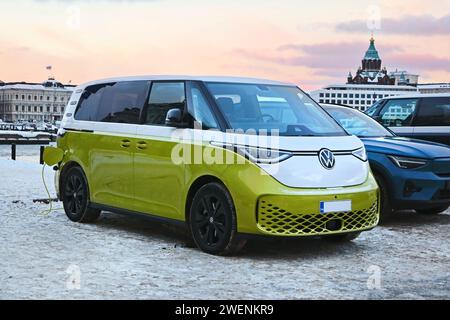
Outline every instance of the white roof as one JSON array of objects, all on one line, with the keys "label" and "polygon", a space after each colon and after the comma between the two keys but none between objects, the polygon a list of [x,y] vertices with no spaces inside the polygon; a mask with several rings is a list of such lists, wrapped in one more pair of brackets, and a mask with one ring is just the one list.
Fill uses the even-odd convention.
[{"label": "white roof", "polygon": [[239,77],[215,76],[197,76],[175,75],[149,75],[145,76],[119,77],[97,80],[93,81],[83,84],[78,87],[82,88],[91,85],[110,82],[127,81],[140,81],[144,80],[153,81],[161,80],[163,81],[172,80],[193,81],[216,82],[233,83],[256,84],[275,85],[292,86],[296,86],[295,84],[264,79],[251,78]]}]

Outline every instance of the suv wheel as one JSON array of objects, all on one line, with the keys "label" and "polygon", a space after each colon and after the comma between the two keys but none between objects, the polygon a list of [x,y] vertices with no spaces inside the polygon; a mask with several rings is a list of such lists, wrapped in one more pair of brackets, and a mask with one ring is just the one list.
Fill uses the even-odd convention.
[{"label": "suv wheel", "polygon": [[206,184],[198,190],[193,199],[189,214],[189,224],[193,239],[196,245],[202,250],[207,253],[217,255],[228,255],[236,253],[245,246],[246,240],[237,238],[237,226],[235,208],[231,196],[228,191],[222,184],[213,182]]},{"label": "suv wheel", "polygon": [[380,191],[380,223],[384,222],[386,218],[389,218],[393,213],[394,209],[391,204],[391,201],[389,197],[388,187],[386,181],[380,176],[375,174],[375,178],[379,187]]}]

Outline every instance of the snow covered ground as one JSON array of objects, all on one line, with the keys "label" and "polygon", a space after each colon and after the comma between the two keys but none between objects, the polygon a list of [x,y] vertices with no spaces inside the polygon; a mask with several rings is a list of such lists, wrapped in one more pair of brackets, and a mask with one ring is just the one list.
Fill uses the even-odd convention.
[{"label": "snow covered ground", "polygon": [[[46,198],[40,175],[42,167],[36,164],[6,160],[0,149],[0,241],[0,299],[44,298],[55,299],[239,299],[341,299],[382,298],[395,299],[450,298],[450,212],[439,216],[422,216],[412,212],[400,212],[384,226],[364,234],[353,243],[334,244],[318,239],[308,239],[287,241],[273,240],[253,240],[238,257],[215,257],[186,246],[182,236],[171,228],[132,217],[104,214],[96,224],[89,225],[70,223],[60,208],[48,216],[39,215],[48,205],[32,203],[33,198]],[[46,176],[48,183],[53,187],[53,173],[48,169]]]}]

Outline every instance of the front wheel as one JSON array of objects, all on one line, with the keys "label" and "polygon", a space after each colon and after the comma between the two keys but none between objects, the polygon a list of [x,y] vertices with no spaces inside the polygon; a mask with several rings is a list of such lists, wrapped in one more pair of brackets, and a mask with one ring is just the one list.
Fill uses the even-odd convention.
[{"label": "front wheel", "polygon": [[442,207],[437,207],[429,209],[417,210],[415,211],[421,214],[425,214],[432,215],[439,214],[443,212],[444,212],[449,209],[449,206],[440,206]]},{"label": "front wheel", "polygon": [[228,255],[236,253],[245,246],[246,240],[237,238],[237,225],[235,208],[231,196],[228,191],[222,184],[213,182],[205,185],[198,190],[193,199],[189,214],[189,224],[194,242],[204,252],[215,255]]},{"label": "front wheel", "polygon": [[62,191],[63,193],[63,205],[67,216],[71,221],[85,223],[92,222],[98,219],[100,214],[100,210],[96,210],[88,207],[89,203],[89,193],[87,181],[83,172],[80,167],[72,167],[67,173],[64,178]]}]

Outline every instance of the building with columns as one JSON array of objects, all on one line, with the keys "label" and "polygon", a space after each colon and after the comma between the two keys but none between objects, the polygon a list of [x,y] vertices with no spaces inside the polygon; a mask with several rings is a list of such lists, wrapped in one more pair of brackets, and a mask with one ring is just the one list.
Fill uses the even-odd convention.
[{"label": "building with columns", "polygon": [[75,86],[71,85],[64,85],[53,78],[50,78],[42,83],[12,82],[6,83],[0,81],[0,119],[6,122],[16,122],[20,121],[39,122],[54,122],[62,119],[66,105],[69,101],[70,97]]}]

